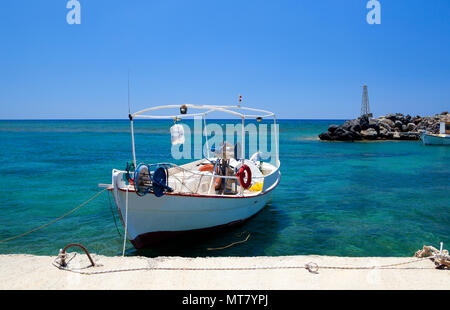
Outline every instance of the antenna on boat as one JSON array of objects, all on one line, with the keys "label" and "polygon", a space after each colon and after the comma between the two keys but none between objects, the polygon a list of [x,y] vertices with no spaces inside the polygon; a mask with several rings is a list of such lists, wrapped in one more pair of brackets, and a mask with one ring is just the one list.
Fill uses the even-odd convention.
[{"label": "antenna on boat", "polygon": [[133,117],[131,113],[130,94],[130,71],[128,68],[128,112],[129,112],[128,116],[130,120],[131,131],[132,145],[133,163],[135,168],[137,167],[136,162],[135,146],[134,137],[134,136]]},{"label": "antenna on boat", "polygon": [[239,94],[239,98],[238,107],[242,106],[241,105],[242,100],[242,96],[243,95]]},{"label": "antenna on boat", "polygon": [[131,114],[130,101],[130,70],[128,70],[128,109],[130,121],[132,118]]}]

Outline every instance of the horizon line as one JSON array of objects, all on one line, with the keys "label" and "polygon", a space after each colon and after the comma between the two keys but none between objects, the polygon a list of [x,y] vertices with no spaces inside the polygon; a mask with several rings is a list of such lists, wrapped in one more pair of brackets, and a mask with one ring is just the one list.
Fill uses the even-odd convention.
[{"label": "horizon line", "polygon": [[[0,119],[0,121],[107,121],[109,120],[114,121],[116,120],[121,121],[129,121],[129,118],[36,118],[22,119],[19,118],[15,119]],[[288,120],[348,120],[351,118],[277,118],[277,121]],[[135,119],[135,121],[139,120],[140,121],[173,121],[170,119]],[[236,120],[233,118],[209,118],[209,120]],[[265,120],[272,120],[274,119],[268,118]],[[191,118],[189,119],[183,119],[186,120],[194,120]],[[246,119],[251,120],[254,118],[247,118]]]}]

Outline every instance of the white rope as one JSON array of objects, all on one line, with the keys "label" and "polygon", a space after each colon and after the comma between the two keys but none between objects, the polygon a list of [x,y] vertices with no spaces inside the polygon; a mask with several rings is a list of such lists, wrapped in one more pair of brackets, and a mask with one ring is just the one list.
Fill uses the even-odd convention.
[{"label": "white rope", "polygon": [[[310,262],[302,266],[301,265],[293,266],[265,266],[243,267],[141,267],[121,269],[104,270],[88,272],[77,270],[70,268],[66,265],[63,265],[57,260],[61,258],[62,253],[54,260],[53,265],[62,270],[88,275],[110,273],[119,272],[153,270],[185,270],[196,271],[213,270],[217,271],[221,270],[226,271],[253,270],[264,270],[287,269],[305,269],[312,273],[317,274],[319,269],[352,270],[386,269],[391,269],[398,266],[414,263],[430,259],[435,263],[437,269],[450,268],[450,258],[448,250],[443,250],[443,245],[442,242],[440,251],[431,246],[424,246],[422,250],[417,251],[414,255],[415,259],[403,262],[383,265],[363,266],[320,266],[314,262]],[[241,243],[247,241],[250,235],[250,233],[245,240],[237,243]],[[416,269],[426,269],[422,267]],[[63,254],[67,257],[69,254]],[[88,266],[92,268],[96,266]]]},{"label": "white rope", "polygon": [[415,254],[414,256],[420,258],[424,257],[431,258],[433,259],[437,268],[450,268],[450,258],[449,251],[444,249],[443,248],[443,242],[441,242],[440,245],[440,250],[438,250],[434,247],[432,246],[428,246],[424,245],[422,250],[418,250]]},{"label": "white rope", "polygon": [[125,254],[126,241],[127,235],[127,226],[128,208],[128,187],[127,185],[126,192],[126,202],[125,219],[125,230],[124,234],[123,249],[122,256],[126,255]]}]

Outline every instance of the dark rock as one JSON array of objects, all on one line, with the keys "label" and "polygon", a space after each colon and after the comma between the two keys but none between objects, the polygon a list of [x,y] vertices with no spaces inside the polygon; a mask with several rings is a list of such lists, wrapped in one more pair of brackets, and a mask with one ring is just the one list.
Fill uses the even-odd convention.
[{"label": "dark rock", "polygon": [[379,135],[378,133],[379,137],[383,138],[387,138],[388,132],[389,132],[386,128],[382,127],[380,129]]},{"label": "dark rock", "polygon": [[395,125],[394,121],[391,120],[386,118],[382,118],[384,119],[380,119],[379,121],[381,124],[385,124],[392,128],[393,127],[395,127]]},{"label": "dark rock", "polygon": [[388,114],[384,117],[387,119],[392,120],[390,121],[395,122],[397,119],[395,114]]},{"label": "dark rock", "polygon": [[[388,131],[392,131],[392,127],[395,127],[393,126],[391,127],[390,125],[384,122],[381,122],[379,123],[380,127],[380,132],[383,128],[386,129]],[[391,120],[390,122],[392,122],[394,124]]]},{"label": "dark rock", "polygon": [[361,134],[362,138],[367,139],[373,140],[377,138],[378,136],[378,134],[376,130],[372,128],[370,128],[366,130],[362,130],[360,134]]},{"label": "dark rock", "polygon": [[391,131],[386,129],[387,128],[382,128],[380,129],[379,138],[384,139],[393,139],[394,132]]},{"label": "dark rock", "polygon": [[353,126],[359,123],[358,122],[357,120],[349,120],[345,122],[341,127],[345,130],[350,131]]},{"label": "dark rock", "polygon": [[419,123],[423,120],[421,118],[416,116],[413,120],[413,123],[416,125],[421,124]]},{"label": "dark rock", "polygon": [[337,128],[334,132],[333,135],[338,137],[344,135],[344,133],[347,131],[341,127]]},{"label": "dark rock", "polygon": [[395,122],[395,127],[401,129],[403,124],[401,121],[397,120]]},{"label": "dark rock", "polygon": [[360,125],[358,124],[353,125],[350,130],[352,132],[354,132],[359,133],[362,129]]},{"label": "dark rock", "polygon": [[416,130],[417,126],[413,123],[408,123],[406,126],[407,131],[412,131]]},{"label": "dark rock", "polygon": [[360,117],[359,122],[360,125],[362,130],[367,130],[369,127],[369,120],[367,115],[364,115]]},{"label": "dark rock", "polygon": [[339,135],[339,140],[344,141],[352,141],[354,140],[354,136],[353,136],[352,132],[348,131],[345,131],[340,137]]},{"label": "dark rock", "polygon": [[329,126],[328,129],[329,132],[332,133],[338,128],[338,125],[333,124]]},{"label": "dark rock", "polygon": [[369,128],[375,129],[375,131],[379,132],[380,128],[379,123],[376,121],[372,119],[370,119],[369,122]]},{"label": "dark rock", "polygon": [[329,126],[328,131],[319,135],[320,140],[339,141],[372,140],[378,139],[409,140],[415,140],[419,139],[419,132],[426,130],[433,133],[439,133],[439,121],[442,116],[448,113],[443,111],[441,115],[437,114],[433,116],[426,116],[422,117],[418,115],[414,117],[410,115],[403,116],[402,113],[388,114],[377,119],[373,118],[369,119],[368,115],[364,115],[354,120],[348,120],[343,124],[339,126],[334,124]]},{"label": "dark rock", "polygon": [[390,131],[386,134],[385,138],[388,139],[393,139],[394,132]]},{"label": "dark rock", "polygon": [[351,132],[353,136],[354,141],[355,140],[362,140],[362,136],[361,136],[360,132],[354,131]]},{"label": "dark rock", "polygon": [[332,137],[330,132],[325,132],[320,134],[319,133],[319,138],[322,140],[328,140],[326,141],[332,140]]}]

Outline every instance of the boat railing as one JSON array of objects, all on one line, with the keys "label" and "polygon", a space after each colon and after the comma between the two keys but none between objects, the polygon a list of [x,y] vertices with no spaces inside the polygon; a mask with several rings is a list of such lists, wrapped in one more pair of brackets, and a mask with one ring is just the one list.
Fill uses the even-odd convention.
[{"label": "boat railing", "polygon": [[[228,180],[233,180],[238,183],[240,177],[234,176],[219,175],[215,173],[215,167],[213,170],[214,172],[210,175],[193,171],[177,165],[170,163],[164,165],[171,165],[171,169],[177,169],[183,171],[183,175],[182,179],[178,178],[175,174],[168,174],[173,177],[179,181],[181,185],[193,193],[198,193],[204,177],[211,178],[207,193],[210,193],[213,185],[214,184],[214,180],[218,178]],[[185,183],[186,176],[184,172],[194,175],[200,176],[195,190],[188,187]],[[256,176],[252,179],[260,179],[264,180],[264,176]],[[243,188],[241,188],[241,194],[243,194]]]},{"label": "boat railing", "polygon": [[[208,174],[202,173],[188,169],[184,167],[171,163],[159,163],[149,166],[165,166],[168,170],[169,176],[177,180],[181,186],[185,188],[191,193],[196,194],[199,190],[203,180],[203,178],[211,178],[208,188],[207,192],[210,193],[215,179],[219,178],[227,180],[234,180],[236,183],[239,182],[239,177],[232,175],[227,176],[225,175],[219,175],[215,173]],[[186,182],[187,179],[192,177],[193,175],[198,176],[198,181],[194,189],[187,185]],[[259,180],[264,180],[265,176],[253,176],[252,179]],[[177,176],[178,172],[182,172],[183,174],[181,177]],[[128,173],[125,171],[117,171],[123,173]],[[242,187],[240,193],[243,194],[243,189]],[[177,170],[179,171],[174,173],[173,170]]]}]

